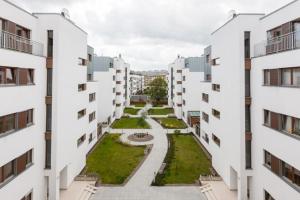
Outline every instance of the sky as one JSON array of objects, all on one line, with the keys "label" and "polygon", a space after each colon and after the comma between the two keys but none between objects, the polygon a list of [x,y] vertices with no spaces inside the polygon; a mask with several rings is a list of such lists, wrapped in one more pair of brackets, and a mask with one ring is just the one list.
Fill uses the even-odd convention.
[{"label": "sky", "polygon": [[131,69],[140,70],[167,69],[167,65],[175,60],[178,54],[185,57],[194,56],[200,56],[203,52],[203,48],[209,45],[210,34],[229,19],[230,13],[233,9],[236,13],[268,13],[290,2],[292,0],[9,0],[30,12],[61,12],[62,8],[68,9],[72,21],[85,30],[88,34],[88,43],[95,48],[95,52],[99,55],[110,56],[116,56],[120,54],[131,65]]}]

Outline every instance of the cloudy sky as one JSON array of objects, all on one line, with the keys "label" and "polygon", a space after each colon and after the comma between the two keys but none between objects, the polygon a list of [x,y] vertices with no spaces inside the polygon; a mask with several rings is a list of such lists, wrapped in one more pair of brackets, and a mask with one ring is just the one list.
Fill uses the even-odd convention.
[{"label": "cloudy sky", "polygon": [[60,12],[62,8],[67,8],[73,21],[89,33],[89,44],[94,47],[98,55],[115,56],[121,53],[127,62],[131,64],[131,68],[140,70],[159,69],[166,69],[168,63],[172,62],[178,54],[185,56],[197,56],[201,55],[205,46],[209,44],[209,36],[211,32],[228,20],[229,12],[234,9],[237,13],[244,12],[251,12],[268,13],[290,2],[292,0],[182,0],[10,0],[13,2],[31,12]]}]

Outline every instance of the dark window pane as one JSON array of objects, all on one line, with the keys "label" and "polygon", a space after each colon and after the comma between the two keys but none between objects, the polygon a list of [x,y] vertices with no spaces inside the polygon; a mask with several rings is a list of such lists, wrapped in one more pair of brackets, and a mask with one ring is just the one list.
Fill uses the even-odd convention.
[{"label": "dark window pane", "polygon": [[10,177],[14,175],[14,161],[12,161],[3,166],[3,179],[5,180]]}]

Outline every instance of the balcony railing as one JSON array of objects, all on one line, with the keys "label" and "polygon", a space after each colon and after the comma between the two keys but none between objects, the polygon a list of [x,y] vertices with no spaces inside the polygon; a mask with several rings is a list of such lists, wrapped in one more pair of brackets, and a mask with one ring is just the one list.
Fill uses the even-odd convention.
[{"label": "balcony railing", "polygon": [[276,53],[286,51],[295,49],[300,48],[300,32],[292,32],[287,34],[270,39],[257,44],[254,47],[254,57],[262,56]]},{"label": "balcony railing", "polygon": [[10,32],[2,31],[0,29],[0,48],[8,49],[18,51],[35,55],[39,56],[43,56],[43,44],[31,40],[14,34],[8,33]]}]

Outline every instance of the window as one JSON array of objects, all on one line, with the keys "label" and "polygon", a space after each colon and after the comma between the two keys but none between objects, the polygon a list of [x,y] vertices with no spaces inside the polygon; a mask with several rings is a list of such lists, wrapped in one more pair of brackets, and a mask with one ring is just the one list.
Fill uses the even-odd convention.
[{"label": "window", "polygon": [[292,133],[297,135],[300,136],[300,119],[296,118],[293,118],[293,124],[294,124],[293,128]]},{"label": "window", "polygon": [[290,68],[270,69],[265,69],[264,72],[264,85],[279,86],[289,86],[300,87],[300,67],[292,67],[294,68]]},{"label": "window", "polygon": [[184,99],[183,101],[183,105],[186,105],[186,101]]},{"label": "window", "polygon": [[186,93],[186,88],[183,88],[183,93]]},{"label": "window", "polygon": [[177,81],[177,84],[182,84],[182,81]]},{"label": "window", "polygon": [[202,101],[207,102],[208,104],[209,100],[209,95],[204,93],[202,93]]},{"label": "window", "polygon": [[116,91],[116,88],[113,88],[113,93],[117,92]]},{"label": "window", "polygon": [[300,68],[294,68],[293,71],[293,77],[292,78],[294,87],[295,86],[300,86]]},{"label": "window", "polygon": [[91,102],[95,101],[96,97],[96,93],[92,93],[90,94],[89,95],[89,102]]},{"label": "window", "polygon": [[121,73],[123,71],[120,70],[116,70],[116,73]]},{"label": "window", "polygon": [[177,70],[177,73],[182,73],[182,70]]},{"label": "window", "polygon": [[215,143],[216,144],[220,147],[221,142],[219,138],[213,134],[212,133],[212,138]]},{"label": "window", "polygon": [[78,119],[83,118],[81,117],[85,116],[86,112],[86,109],[84,109],[78,112]]},{"label": "window", "polygon": [[264,156],[265,162],[264,160],[266,167],[267,165],[270,169],[271,167],[271,154],[268,152],[266,150],[264,154],[265,158]]},{"label": "window", "polygon": [[3,175],[2,179],[5,180],[9,179],[11,177],[15,174],[15,160],[12,161],[6,164],[2,167],[2,177]]},{"label": "window", "polygon": [[31,149],[20,156],[2,166],[0,166],[0,186],[2,186],[8,180],[15,176],[16,176],[21,173],[29,167],[31,166],[32,162],[32,149]]},{"label": "window", "polygon": [[116,81],[116,84],[121,84],[121,81]]},{"label": "window", "polygon": [[19,68],[18,71],[18,84],[21,85],[28,85],[33,84],[33,74],[34,72],[33,71],[35,70],[31,69],[23,69]]},{"label": "window", "polygon": [[299,137],[300,135],[300,119],[290,116],[282,114],[271,112],[267,110],[264,110],[264,124],[267,126],[279,131]]},{"label": "window", "polygon": [[34,123],[33,122],[33,109],[27,111],[26,122],[27,125],[30,124]]},{"label": "window", "polygon": [[216,59],[212,59],[212,64],[213,66],[220,65],[220,58],[214,58]]},{"label": "window", "polygon": [[116,76],[114,74],[113,76],[113,81],[117,80],[116,79]]},{"label": "window", "polygon": [[210,55],[208,53],[205,58],[206,58],[206,63],[210,63]]},{"label": "window", "polygon": [[281,130],[287,132],[291,132],[292,130],[292,118],[286,115],[281,115]]},{"label": "window", "polygon": [[209,138],[207,133],[204,133],[204,135],[202,137],[206,142],[207,143],[209,144]]},{"label": "window", "polygon": [[177,102],[177,107],[182,107],[182,104],[178,103]]},{"label": "window", "polygon": [[291,76],[291,69],[282,69],[281,72],[281,84],[285,86],[291,85],[292,84],[291,79],[292,81]]},{"label": "window", "polygon": [[91,113],[89,115],[89,122],[92,122],[95,118],[95,112]]},{"label": "window", "polygon": [[264,151],[265,157],[265,166],[266,166],[273,172],[288,183],[289,184],[296,187],[300,190],[300,171],[293,166],[278,158],[270,153],[266,151]]},{"label": "window", "polygon": [[5,67],[0,67],[0,84],[8,84],[6,85],[13,84],[17,84],[17,68]]},{"label": "window", "polygon": [[87,60],[82,58],[78,58],[78,65],[85,66],[87,65]]},{"label": "window", "polygon": [[90,144],[93,140],[95,138],[93,137],[93,133],[90,133],[89,136],[89,140],[88,140]]},{"label": "window", "polygon": [[266,69],[265,71],[264,69],[264,85],[270,85],[270,70]]},{"label": "window", "polygon": [[218,84],[212,84],[212,90],[214,91],[218,91],[219,93],[220,89],[220,85]]},{"label": "window", "polygon": [[209,121],[209,115],[204,112],[202,112],[202,119],[206,122],[208,123]]},{"label": "window", "polygon": [[115,105],[115,100],[113,100],[112,104]]},{"label": "window", "polygon": [[265,194],[265,196],[264,200],[275,200],[266,190],[264,196]]},{"label": "window", "polygon": [[220,119],[220,112],[214,109],[212,109],[212,115],[219,119]]},{"label": "window", "polygon": [[186,76],[184,76],[182,78],[184,82],[186,80]]},{"label": "window", "polygon": [[77,147],[79,147],[83,142],[84,144],[84,142],[86,138],[86,134],[82,135],[77,141]]},{"label": "window", "polygon": [[177,92],[177,95],[180,96],[183,94],[181,92]]},{"label": "window", "polygon": [[120,107],[122,105],[119,103],[115,105],[118,107]]},{"label": "window", "polygon": [[80,92],[81,91],[85,91],[86,89],[86,84],[78,84],[78,91]]},{"label": "window", "polygon": [[271,125],[271,121],[270,118],[271,120],[270,115],[270,111],[266,110],[264,110],[264,124],[268,126],[269,126]]},{"label": "window", "polygon": [[116,95],[121,95],[121,92],[116,92]]},{"label": "window", "polygon": [[90,63],[92,60],[92,55],[90,54],[88,54],[88,59]]}]

